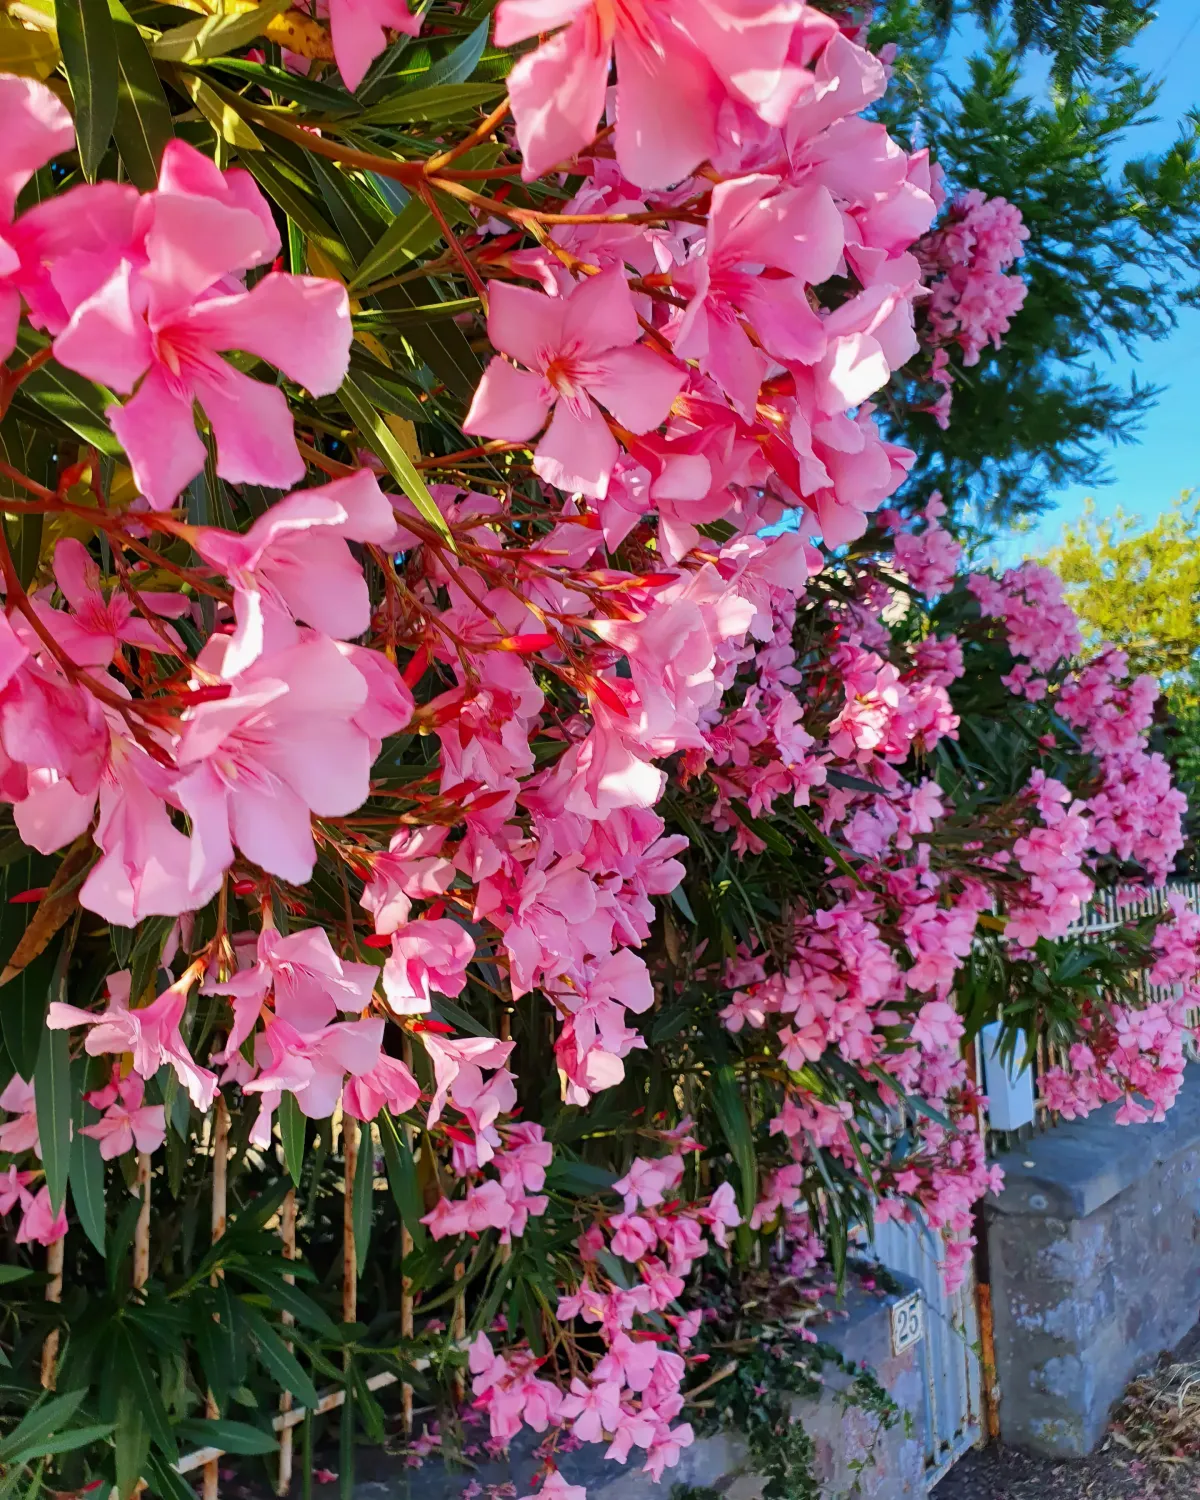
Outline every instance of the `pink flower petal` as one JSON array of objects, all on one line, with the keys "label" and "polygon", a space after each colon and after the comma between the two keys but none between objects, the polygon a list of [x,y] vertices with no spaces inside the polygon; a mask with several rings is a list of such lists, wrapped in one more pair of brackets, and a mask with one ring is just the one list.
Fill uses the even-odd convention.
[{"label": "pink flower petal", "polygon": [[632,294],[622,266],[614,266],[577,284],[566,300],[560,345],[577,349],[582,357],[586,358],[638,341],[640,330]]},{"label": "pink flower petal", "polygon": [[596,361],[597,373],[589,374],[587,385],[589,392],[608,409],[622,426],[637,434],[645,433],[664,423],[675,398],[682,388],[686,377],[683,369],[641,344],[611,350]]},{"label": "pink flower petal", "polygon": [[600,411],[590,402],[585,416],[577,415],[564,400],[557,405],[550,425],[537,447],[533,467],[541,479],[567,492],[577,491],[600,498],[606,493],[609,479],[620,452],[618,445]]},{"label": "pink flower petal", "polygon": [[61,364],[122,394],[130,393],[151,362],[153,355],[151,336],[144,319],[133,307],[132,267],[128,261],[122,261],[117,269],[96,293],[77,308],[67,325],[54,341],[54,355]]},{"label": "pink flower petal", "polygon": [[147,375],[136,393],[125,405],[108,407],[105,415],[128,457],[140,492],[156,510],[168,509],[188,483],[203,470],[207,450],[195,430],[191,401],[175,393],[162,370],[155,366]]},{"label": "pink flower petal", "polygon": [[544,360],[554,356],[564,343],[564,314],[568,304],[564,299],[504,282],[497,282],[491,288],[487,323],[489,339],[496,349],[518,361],[531,370],[541,370]]},{"label": "pink flower petal", "polygon": [[318,396],[333,394],[347,373],[352,332],[346,288],[330,279],[271,272],[248,293],[208,299],[188,309],[177,322],[189,334],[199,335],[209,347],[219,350],[239,349],[256,355],[282,370],[288,377]]},{"label": "pink flower petal", "polygon": [[3,156],[0,160],[0,218],[11,219],[17,196],[28,180],[54,156],[72,149],[76,141],[70,113],[47,86],[28,77],[0,74],[0,138],[3,142]]},{"label": "pink flower petal", "polygon": [[231,272],[263,263],[271,244],[258,213],[210,198],[176,193],[160,193],[153,196],[153,220],[145,238],[148,264],[142,274],[150,292],[150,318],[156,323],[189,307],[197,296],[222,281]]},{"label": "pink flower petal", "polygon": [[542,378],[526,370],[519,369],[499,357],[494,357],[486,368],[463,424],[463,433],[519,442],[529,439],[543,426],[553,398]]},{"label": "pink flower petal", "polygon": [[615,42],[618,78],[618,115],[614,139],[618,162],[629,180],[644,188],[665,188],[682,180],[717,150],[716,118],[724,93],[706,60],[680,37],[672,35],[670,47],[658,57],[648,47],[624,40],[619,32]]},{"label": "pink flower petal", "polygon": [[291,412],[284,394],[277,386],[250,377],[219,360],[219,369],[195,377],[196,395],[211,423],[217,444],[217,473],[232,483],[249,483],[282,489],[292,486],[304,477],[306,465],[296,445]]},{"label": "pink flower petal", "polygon": [[608,47],[593,47],[586,18],[549,39],[535,51],[520,58],[510,72],[507,83],[523,159],[522,176],[528,181],[539,177],[559,163],[570,160],[592,141],[604,109],[610,58]]}]

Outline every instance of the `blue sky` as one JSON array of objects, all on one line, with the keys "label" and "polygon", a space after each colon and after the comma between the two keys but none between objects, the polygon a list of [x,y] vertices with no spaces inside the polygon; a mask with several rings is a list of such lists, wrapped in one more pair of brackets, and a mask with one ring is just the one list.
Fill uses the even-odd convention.
[{"label": "blue sky", "polygon": [[[999,546],[1000,560],[1007,564],[1038,553],[1058,540],[1064,523],[1077,517],[1086,498],[1092,494],[1101,513],[1111,514],[1117,509],[1151,520],[1183,490],[1200,484],[1200,311],[1184,310],[1176,332],[1167,341],[1146,344],[1136,359],[1122,354],[1101,369],[1126,386],[1131,375],[1166,388],[1145,423],[1139,442],[1109,449],[1108,464],[1114,482],[1101,486],[1073,486],[1054,494],[1055,507],[1032,532],[1009,538]],[[1165,149],[1176,137],[1177,124],[1189,107],[1200,105],[1200,0],[1158,0],[1158,18],[1143,31],[1132,52],[1137,63],[1163,84],[1157,107],[1158,120],[1129,135],[1127,156],[1134,157]],[[1041,71],[1035,61],[1030,70],[1032,79]]]}]

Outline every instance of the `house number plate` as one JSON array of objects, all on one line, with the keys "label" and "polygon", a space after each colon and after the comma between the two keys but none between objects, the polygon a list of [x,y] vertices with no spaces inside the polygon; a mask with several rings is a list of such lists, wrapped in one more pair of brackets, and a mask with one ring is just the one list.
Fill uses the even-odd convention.
[{"label": "house number plate", "polygon": [[898,1354],[911,1347],[921,1340],[924,1330],[923,1304],[920,1292],[916,1292],[891,1306],[891,1332],[893,1353]]}]

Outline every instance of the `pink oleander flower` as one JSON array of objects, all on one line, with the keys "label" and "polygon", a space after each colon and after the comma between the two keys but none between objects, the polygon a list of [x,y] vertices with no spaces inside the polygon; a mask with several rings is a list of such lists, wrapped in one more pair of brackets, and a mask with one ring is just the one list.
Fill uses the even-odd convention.
[{"label": "pink oleander flower", "polygon": [[217,1075],[197,1064],[184,1043],[179,1029],[188,997],[188,986],[174,984],[146,1006],[130,1008],[130,971],[118,971],[107,978],[108,1009],[99,1014],[62,1002],[51,1002],[46,1023],[50,1029],[69,1029],[80,1024],[90,1028],[84,1050],[91,1056],[132,1053],[133,1070],[143,1081],[152,1078],[164,1064],[172,1068],[197,1108],[205,1112],[212,1104],[217,1091]]},{"label": "pink oleander flower", "polygon": [[423,1014],[430,1010],[432,992],[452,997],[459,995],[466,984],[467,968],[476,953],[474,939],[460,924],[447,917],[410,922],[393,931],[391,951],[383,970],[383,989],[389,1008],[397,1015]]},{"label": "pink oleander flower", "polygon": [[32,1149],[39,1158],[41,1157],[33,1082],[22,1079],[19,1074],[15,1074],[0,1094],[0,1108],[16,1116],[0,1127],[0,1150],[13,1155]]},{"label": "pink oleander flower", "polygon": [[74,148],[76,132],[69,112],[48,87],[30,78],[0,73],[0,139],[4,142],[3,159],[0,163],[0,362],[7,360],[15,348],[24,287],[31,273],[29,250],[25,242],[30,228],[22,219],[13,224],[17,195],[33,175],[51,159]]},{"label": "pink oleander flower", "polygon": [[20,1171],[14,1166],[10,1166],[6,1171],[0,1174],[0,1215],[8,1215],[17,1204],[30,1199],[31,1195],[25,1191],[27,1184],[35,1179],[38,1174],[33,1171]]},{"label": "pink oleander flower", "polygon": [[335,60],[346,87],[352,91],[357,89],[374,58],[382,53],[387,45],[389,30],[412,37],[419,33],[423,17],[410,11],[407,0],[326,0],[326,6],[318,5],[318,14],[328,12]]},{"label": "pink oleander flower", "polygon": [[204,984],[204,993],[230,996],[233,1002],[234,1023],[229,1031],[223,1051],[215,1055],[216,1061],[229,1061],[256,1027],[266,998],[273,993],[275,1014],[302,1033],[313,1033],[330,1024],[343,1012],[360,1016],[369,1005],[379,971],[375,965],[343,960],[335,953],[325,929],[313,927],[283,936],[273,927],[264,927],[258,937],[255,962],[222,982],[212,978]]},{"label": "pink oleander flower", "polygon": [[[232,861],[234,845],[266,871],[299,885],[310,879],[317,857],[310,824],[311,815],[338,817],[353,813],[366,800],[370,785],[371,742],[355,718],[367,703],[367,681],[331,640],[309,633],[230,677],[230,696],[200,704],[187,711],[175,757],[183,775],[174,792],[193,823],[193,885],[211,895],[221,874]],[[220,679],[232,637],[212,637],[197,660],[201,668]]]},{"label": "pink oleander flower", "polygon": [[55,1213],[52,1208],[49,1187],[43,1186],[32,1198],[27,1194],[22,1195],[23,1218],[15,1237],[17,1244],[37,1243],[46,1246],[56,1243],[64,1238],[68,1230],[68,1223],[64,1205]]},{"label": "pink oleander flower", "polygon": [[661,425],[684,382],[684,371],[638,342],[641,333],[631,292],[621,268],[612,268],[576,284],[566,297],[554,297],[502,282],[492,285],[488,317],[489,339],[498,350],[518,361],[522,369],[498,357],[489,362],[463,425],[463,432],[519,442],[534,437],[553,409],[553,417],[535,450],[534,468],[543,480],[563,490],[603,497],[621,450],[600,408],[606,408],[623,428],[640,436]]},{"label": "pink oleander flower", "polygon": [[540,1489],[536,1493],[520,1497],[520,1500],[587,1500],[587,1492],[584,1486],[569,1484],[558,1470],[554,1470],[546,1478]]},{"label": "pink oleander flower", "polygon": [[343,1091],[343,1107],[351,1114],[363,1121],[374,1120],[385,1106],[392,1116],[402,1115],[414,1107],[421,1097],[420,1089],[406,1065],[398,1059],[381,1054],[378,1062],[369,1071],[347,1079]]},{"label": "pink oleander flower", "polygon": [[684,1163],[681,1156],[670,1156],[656,1159],[635,1158],[626,1176],[613,1184],[614,1190],[624,1196],[626,1214],[632,1214],[638,1206],[653,1207],[661,1205],[669,1192],[673,1191],[683,1177]]},{"label": "pink oleander flower", "polygon": [[133,398],[105,413],[130,461],[138,487],[155,509],[166,509],[203,466],[207,451],[195,429],[192,406],[198,400],[212,426],[217,446],[217,472],[226,480],[285,488],[302,479],[306,466],[296,445],[286,395],[275,385],[252,379],[220,356],[238,349],[272,364],[317,396],[336,391],[347,371],[351,332],[347,294],[339,282],[271,272],[247,292],[242,279],[246,270],[270,263],[280,244],[267,202],[244,170],[219,171],[210,159],[178,139],[164,151],[158,188],[143,200],[145,226],[136,244],[104,283],[80,300],[53,345],[59,363]]},{"label": "pink oleander flower", "polygon": [[491,1037],[452,1037],[440,1035],[432,1031],[422,1031],[420,1037],[434,1070],[435,1091],[429,1107],[427,1122],[430,1128],[440,1119],[450,1089],[464,1066],[492,1069],[503,1067],[513,1049],[514,1042],[503,1042]]},{"label": "pink oleander flower", "polygon": [[144,1104],[144,1079],[136,1073],[129,1073],[108,1089],[88,1097],[90,1102],[103,1109],[102,1118],[94,1124],[81,1126],[81,1133],[98,1141],[102,1159],[111,1160],[136,1148],[139,1152],[154,1153],[165,1141],[165,1106]]},{"label": "pink oleander flower", "polygon": [[781,125],[791,101],[812,78],[790,64],[789,50],[804,8],[793,0],[765,8],[740,6],[721,0],[676,0],[672,5],[636,2],[615,7],[596,0],[503,0],[496,13],[496,44],[510,46],[560,26],[564,28],[516,64],[508,80],[526,179],[536,178],[590,144],[604,108],[612,59],[617,64],[615,148],[621,172],[639,186],[664,188],[682,179],[717,151],[719,115],[727,99]]},{"label": "pink oleander flower", "polygon": [[262,1095],[262,1109],[251,1138],[257,1144],[270,1141],[270,1118],[284,1090],[292,1092],[305,1115],[314,1119],[328,1119],[337,1104],[347,1077],[358,1078],[370,1074],[380,1063],[385,1022],[380,1016],[351,1021],[341,1021],[304,1034],[278,1017],[273,1017],[258,1035],[255,1058],[262,1066],[257,1076],[242,1085],[244,1091]]},{"label": "pink oleander flower", "polygon": [[[170,653],[173,647],[182,654],[184,645],[175,631],[161,620],[156,627],[147,619],[135,613],[129,598],[117,587],[106,597],[100,588],[100,569],[83,544],[74,538],[64,538],[56,544],[53,564],[55,580],[72,613],[68,614],[40,606],[39,614],[70,659],[79,666],[105,667],[111,664],[122,644],[159,653]],[[183,595],[154,592],[139,593],[140,602],[157,616],[178,617],[191,612],[191,601]]]},{"label": "pink oleander flower", "polygon": [[397,529],[393,509],[371,471],[364,469],[324,486],[294,492],[275,503],[242,534],[210,528],[194,528],[187,533],[196,552],[226,577],[234,590],[235,631],[222,663],[227,676],[249,667],[262,653],[272,613],[301,621],[328,636],[347,640],[365,633],[370,626],[371,608],[364,572],[349,550],[348,541],[388,544]]},{"label": "pink oleander flower", "polygon": [[[672,283],[691,298],[687,309],[674,330],[673,345],[679,357],[698,360],[701,369],[712,376],[744,419],[752,420],[759,387],[769,365],[766,357],[754,346],[740,319],[747,318],[765,349],[778,360],[811,363],[825,352],[823,323],[807,302],[804,286],[821,282],[834,273],[843,252],[842,219],[828,190],[817,182],[789,188],[772,175],[758,174],[721,183],[713,190],[707,235],[684,264],[673,272]],[[788,274],[781,277],[763,275],[764,266]]]}]

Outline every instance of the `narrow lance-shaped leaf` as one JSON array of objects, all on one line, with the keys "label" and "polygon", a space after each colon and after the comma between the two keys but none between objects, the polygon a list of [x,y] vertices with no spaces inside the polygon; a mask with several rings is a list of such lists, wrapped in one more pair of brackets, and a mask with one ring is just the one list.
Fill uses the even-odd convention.
[{"label": "narrow lance-shaped leaf", "polygon": [[114,132],[122,161],[131,180],[144,192],[156,187],[161,153],[173,134],[171,114],[162,85],[138,28],[121,0],[108,0],[108,7],[114,25],[119,73],[117,103]]},{"label": "narrow lance-shaped leaf", "polygon": [[388,1183],[400,1215],[416,1246],[422,1247],[427,1239],[426,1226],[421,1223],[423,1207],[415,1163],[407,1140],[386,1109],[377,1118],[387,1171]]},{"label": "narrow lance-shaped leaf", "polygon": [[271,19],[288,8],[289,0],[261,0],[253,9],[226,14],[218,13],[184,23],[165,32],[150,47],[151,56],[165,61],[186,62],[216,57],[243,47],[262,33]]},{"label": "narrow lance-shaped leaf", "polygon": [[71,1142],[69,1174],[72,1201],[81,1226],[89,1239],[102,1256],[106,1253],[105,1216],[104,1164],[100,1152],[99,1142],[76,1129]]},{"label": "narrow lance-shaped leaf", "polygon": [[281,1097],[278,1113],[282,1143],[287,1170],[293,1182],[298,1186],[300,1182],[304,1156],[306,1132],[306,1120],[293,1093],[285,1090]]},{"label": "narrow lance-shaped leaf", "polygon": [[57,32],[75,108],[75,125],[81,165],[89,181],[95,181],[98,166],[110,142],[117,113],[119,72],[116,35],[107,0],[56,0],[55,11]]},{"label": "narrow lance-shaped leaf", "polygon": [[45,1027],[34,1078],[36,1112],[43,1165],[53,1211],[57,1213],[64,1203],[68,1179],[70,1158],[72,1097],[70,1075],[69,1034],[66,1030],[54,1030]]},{"label": "narrow lance-shaped leaf", "polygon": [[[373,1134],[369,1122],[358,1124],[359,1138],[354,1181],[352,1205],[357,1269],[360,1276],[365,1268],[372,1226],[374,1173],[375,1169]],[[348,1118],[345,1126],[351,1126]]]},{"label": "narrow lance-shaped leaf", "polygon": [[343,404],[369,445],[378,455],[425,520],[454,548],[452,535],[424,480],[385,423],[356,385],[352,377],[348,376],[341,387],[340,396]]}]

